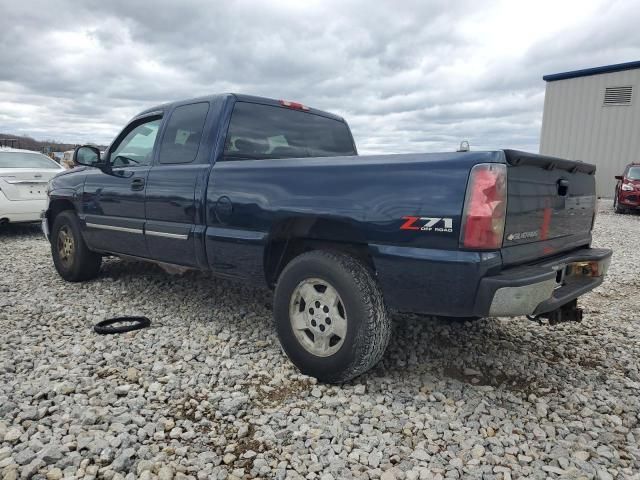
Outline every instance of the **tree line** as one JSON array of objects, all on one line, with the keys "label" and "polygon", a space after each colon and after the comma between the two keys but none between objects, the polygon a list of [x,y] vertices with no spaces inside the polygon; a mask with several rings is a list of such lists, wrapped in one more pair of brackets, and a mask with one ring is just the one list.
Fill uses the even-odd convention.
[{"label": "tree line", "polygon": [[[77,145],[75,144],[65,143],[54,140],[37,140],[28,136],[15,135],[6,133],[0,133],[0,146],[7,146],[17,148],[42,152],[44,149],[48,148],[50,152],[63,152],[69,150],[73,150]],[[107,147],[105,146],[97,146],[102,149]],[[8,140],[16,140],[14,142]]]}]

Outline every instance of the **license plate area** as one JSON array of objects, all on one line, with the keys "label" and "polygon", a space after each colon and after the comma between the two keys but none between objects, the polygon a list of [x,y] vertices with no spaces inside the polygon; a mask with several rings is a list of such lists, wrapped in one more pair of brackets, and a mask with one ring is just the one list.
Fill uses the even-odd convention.
[{"label": "license plate area", "polygon": [[603,276],[606,272],[610,261],[610,257],[604,260],[588,260],[575,262],[562,266],[558,266],[556,269],[556,289],[568,284],[575,282],[582,281],[585,279]]},{"label": "license plate area", "polygon": [[20,199],[38,199],[46,197],[47,185],[46,183],[38,182],[32,183],[22,183],[15,186],[19,195]]}]

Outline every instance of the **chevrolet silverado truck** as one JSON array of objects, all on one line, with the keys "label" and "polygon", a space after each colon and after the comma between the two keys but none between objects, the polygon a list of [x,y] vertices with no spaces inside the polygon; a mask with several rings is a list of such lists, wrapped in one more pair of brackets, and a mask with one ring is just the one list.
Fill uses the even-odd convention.
[{"label": "chevrolet silverado truck", "polygon": [[391,336],[390,310],[453,317],[515,316],[546,317],[550,322],[581,320],[576,298],[602,283],[612,251],[591,247],[596,205],[594,165],[511,150],[359,156],[350,130],[344,118],[294,102],[231,94],[224,94],[155,106],[134,117],[103,154],[93,146],[78,147],[74,160],[80,167],[57,175],[48,186],[48,206],[43,215],[43,229],[50,241],[54,265],[64,279],[75,283],[97,277],[103,256],[130,257],[176,267],[210,271],[220,276],[266,285],[274,289],[273,313],[278,337],[287,356],[302,372],[327,382],[344,382],[368,370],[380,360]]}]

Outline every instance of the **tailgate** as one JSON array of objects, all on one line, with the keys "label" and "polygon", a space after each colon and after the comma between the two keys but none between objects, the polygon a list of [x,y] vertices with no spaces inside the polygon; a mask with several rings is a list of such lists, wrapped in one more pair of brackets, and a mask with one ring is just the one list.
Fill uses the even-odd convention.
[{"label": "tailgate", "polygon": [[20,200],[33,200],[46,198],[47,181],[61,171],[56,169],[23,169],[0,169],[0,189],[8,199],[13,201]]},{"label": "tailgate", "polygon": [[590,244],[592,223],[596,204],[595,187],[595,166],[590,164],[511,150],[505,150],[508,167],[508,190],[507,212],[503,245],[503,263],[507,265],[520,263],[548,256]]}]

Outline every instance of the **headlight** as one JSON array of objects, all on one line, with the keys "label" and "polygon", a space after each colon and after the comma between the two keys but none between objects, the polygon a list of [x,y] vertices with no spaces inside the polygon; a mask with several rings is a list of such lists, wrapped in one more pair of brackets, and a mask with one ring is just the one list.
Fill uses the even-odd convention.
[{"label": "headlight", "polygon": [[622,190],[625,191],[632,191],[634,190],[634,186],[631,184],[629,184],[623,183],[621,187]]}]

